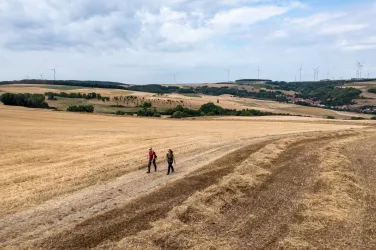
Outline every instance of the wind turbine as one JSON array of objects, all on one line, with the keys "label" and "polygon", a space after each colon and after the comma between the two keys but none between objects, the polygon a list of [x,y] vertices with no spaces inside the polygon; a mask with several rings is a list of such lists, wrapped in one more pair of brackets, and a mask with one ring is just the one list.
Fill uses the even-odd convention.
[{"label": "wind turbine", "polygon": [[43,74],[40,74],[41,80],[43,80]]},{"label": "wind turbine", "polygon": [[230,74],[231,68],[227,70],[224,71],[227,71],[228,75],[228,82],[230,82]]},{"label": "wind turbine", "polygon": [[257,68],[258,76],[258,80],[260,80],[260,66],[258,64],[258,70]]},{"label": "wind turbine", "polygon": [[356,61],[357,69],[358,67],[357,72],[357,76],[358,78],[362,78],[362,71],[364,66],[366,62],[365,61],[362,63],[358,61]]},{"label": "wind turbine", "polygon": [[174,84],[176,84],[176,78],[177,74],[173,74],[174,80]]},{"label": "wind turbine", "polygon": [[56,68],[52,69],[49,69],[54,72],[54,82],[56,79]]},{"label": "wind turbine", "polygon": [[315,68],[313,68],[314,73],[313,77],[315,83],[316,80],[316,75],[317,73]]},{"label": "wind turbine", "polygon": [[316,71],[316,80],[319,81],[319,68],[321,67],[317,66]]},{"label": "wind turbine", "polygon": [[330,70],[328,70],[327,75],[327,80],[330,80]]},{"label": "wind turbine", "polygon": [[302,64],[301,67],[297,70],[300,71],[300,82],[302,82],[302,70],[303,72]]}]

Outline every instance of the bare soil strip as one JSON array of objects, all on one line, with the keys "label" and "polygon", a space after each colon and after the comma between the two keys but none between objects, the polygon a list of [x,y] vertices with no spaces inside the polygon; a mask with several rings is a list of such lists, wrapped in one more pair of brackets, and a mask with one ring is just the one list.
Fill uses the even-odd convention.
[{"label": "bare soil strip", "polygon": [[104,241],[116,241],[128,235],[133,235],[142,230],[145,230],[151,227],[150,223],[166,216],[166,213],[197,191],[202,190],[215,183],[222,177],[232,172],[234,168],[238,165],[251,154],[264,146],[267,142],[260,143],[248,146],[223,157],[206,166],[201,170],[146,195],[131,202],[124,207],[118,208],[96,216],[78,224],[72,229],[50,237],[42,242],[39,246],[46,249],[79,249],[95,247]]}]

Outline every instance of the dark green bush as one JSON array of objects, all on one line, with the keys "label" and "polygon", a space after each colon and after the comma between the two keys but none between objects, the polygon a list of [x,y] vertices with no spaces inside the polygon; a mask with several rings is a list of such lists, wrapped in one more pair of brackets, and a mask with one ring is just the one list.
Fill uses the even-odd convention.
[{"label": "dark green bush", "polygon": [[330,119],[337,119],[333,116],[328,116],[325,118]]},{"label": "dark green bush", "polygon": [[127,114],[123,111],[119,111],[121,110],[115,112],[117,113],[114,114],[119,115],[123,115]]},{"label": "dark green bush", "polygon": [[93,113],[94,111],[94,106],[92,105],[74,105],[69,107],[68,107],[67,111],[72,112],[82,112]]},{"label": "dark green bush", "polygon": [[176,111],[172,114],[172,118],[183,118],[189,116],[187,114],[181,111]]},{"label": "dark green bush", "polygon": [[361,117],[351,117],[351,120],[365,120],[365,118]]}]

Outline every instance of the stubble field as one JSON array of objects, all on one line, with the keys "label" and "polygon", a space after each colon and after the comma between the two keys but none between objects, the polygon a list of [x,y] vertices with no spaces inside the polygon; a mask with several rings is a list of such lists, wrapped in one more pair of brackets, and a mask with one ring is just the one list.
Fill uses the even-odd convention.
[{"label": "stubble field", "polygon": [[[0,105],[0,186],[0,248],[27,249],[209,249],[274,249],[278,247],[290,249],[313,247],[355,249],[366,244],[368,250],[375,246],[375,224],[371,214],[376,210],[373,184],[375,156],[373,151],[376,145],[375,123],[368,121],[330,121],[317,119],[285,117],[236,119],[207,119],[187,120],[153,119],[76,114],[4,106]],[[177,163],[175,175],[167,176],[163,157],[169,147],[175,151]],[[146,175],[147,149],[152,146],[158,154],[158,172]]]},{"label": "stubble field", "polygon": [[[218,96],[197,95],[193,96],[188,95],[174,94],[157,95],[152,93],[125,91],[127,90],[108,89],[86,88],[70,86],[32,85],[26,85],[18,84],[16,85],[4,85],[0,86],[0,91],[15,93],[36,93],[43,94],[48,91],[55,92],[60,92],[73,93],[71,92],[89,93],[94,92],[99,93],[103,96],[114,97],[127,96],[131,95],[147,101],[152,101],[153,106],[162,111],[168,108],[173,108],[182,103],[186,107],[194,109],[199,109],[204,103],[212,102],[225,108],[241,110],[244,109],[255,109],[270,112],[313,117],[320,118],[325,118],[332,115],[338,119],[349,119],[354,116],[362,117],[368,119],[372,117],[371,115],[351,113],[313,107],[309,107],[286,103],[280,103],[273,101],[234,97],[228,95]],[[58,101],[48,101],[49,105],[65,111],[71,105],[92,104],[95,108],[95,112],[102,113],[112,113],[120,110],[128,112],[133,112],[138,110],[133,104],[127,105],[121,102],[118,104],[126,106],[123,108],[118,108],[110,107],[118,103],[112,101],[104,103],[96,100],[73,99],[65,98],[58,98]],[[211,86],[222,86],[220,85],[208,85]]]}]

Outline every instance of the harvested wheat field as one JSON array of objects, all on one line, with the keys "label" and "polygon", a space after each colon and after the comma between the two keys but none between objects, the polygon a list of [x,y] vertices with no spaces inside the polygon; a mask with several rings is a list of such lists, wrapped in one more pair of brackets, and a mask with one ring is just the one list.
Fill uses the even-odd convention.
[{"label": "harvested wheat field", "polygon": [[[376,221],[373,216],[376,211],[375,180],[376,122],[348,121],[344,122],[305,118],[282,117],[247,119],[212,119],[180,120],[76,114],[4,106],[0,105],[0,186],[0,248],[11,249],[273,249],[376,249]],[[146,175],[147,149],[152,146],[158,154],[159,172]],[[174,149],[177,161],[175,174],[168,176],[163,157],[168,148]]]},{"label": "harvested wheat field", "polygon": [[[361,114],[357,114],[348,112],[338,111],[314,107],[310,107],[286,103],[281,103],[273,101],[234,97],[227,95],[217,96],[199,95],[189,96],[191,95],[173,94],[156,95],[152,93],[142,92],[137,92],[115,89],[109,89],[87,88],[71,86],[48,85],[14,84],[0,85],[0,91],[14,93],[32,93],[43,94],[48,91],[55,92],[59,92],[63,91],[67,93],[89,93],[94,92],[99,93],[103,96],[113,97],[118,96],[137,96],[138,98],[153,102],[153,106],[160,110],[176,107],[179,104],[184,104],[184,106],[189,108],[198,109],[205,103],[212,102],[224,108],[241,110],[244,109],[255,109],[263,111],[313,117],[320,118],[325,118],[332,115],[338,119],[349,119],[354,116],[362,117],[368,119],[373,115]],[[107,106],[118,104],[113,101],[104,104],[100,101],[94,100],[86,101],[83,103],[74,99],[62,101],[48,101],[49,105],[65,111],[69,105],[86,104],[93,104],[97,113],[105,113],[108,111],[117,111]],[[371,103],[372,100],[357,100],[360,102],[367,102]],[[209,86],[219,86],[217,85],[206,85]],[[169,104],[168,101],[174,101]],[[119,103],[124,105],[124,103]]]}]

